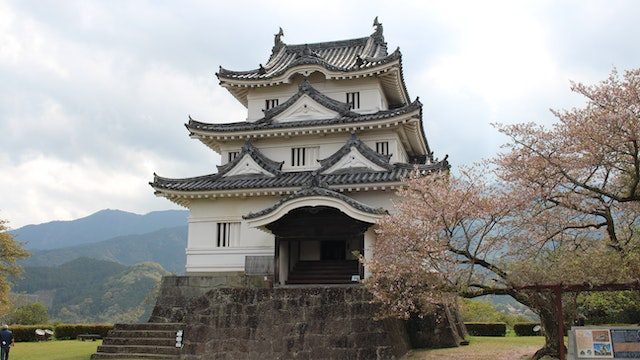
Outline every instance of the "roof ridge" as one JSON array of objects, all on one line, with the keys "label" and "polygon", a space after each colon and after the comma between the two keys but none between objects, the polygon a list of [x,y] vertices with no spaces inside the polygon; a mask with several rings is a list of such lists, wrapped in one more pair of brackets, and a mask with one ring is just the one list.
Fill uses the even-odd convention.
[{"label": "roof ridge", "polygon": [[355,132],[351,132],[351,136],[341,148],[330,156],[324,159],[317,161],[322,165],[317,171],[321,173],[329,169],[350,152],[352,147],[355,147],[360,154],[361,154],[367,159],[377,165],[390,171],[394,166],[389,163],[390,157],[377,153],[358,138]]},{"label": "roof ridge", "polygon": [[256,130],[274,128],[292,128],[298,126],[304,126],[325,125],[333,123],[344,123],[368,121],[382,119],[404,114],[422,108],[422,103],[417,99],[410,104],[393,109],[381,110],[375,113],[366,114],[362,114],[350,112],[349,114],[331,119],[307,120],[302,120],[280,123],[269,121],[262,119],[252,122],[245,121],[228,123],[210,123],[200,122],[192,119],[185,125],[190,132],[194,130],[217,131],[241,131]]},{"label": "roof ridge", "polygon": [[247,140],[243,146],[239,154],[231,161],[223,165],[218,165],[218,176],[222,176],[233,169],[242,159],[247,154],[265,170],[277,176],[282,173],[281,168],[284,162],[277,162],[272,160],[267,157],[257,148],[253,144],[251,140]]}]

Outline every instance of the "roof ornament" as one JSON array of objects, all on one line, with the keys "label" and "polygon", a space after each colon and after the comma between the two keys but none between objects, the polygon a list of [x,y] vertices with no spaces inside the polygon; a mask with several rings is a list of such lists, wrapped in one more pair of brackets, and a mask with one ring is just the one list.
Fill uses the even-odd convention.
[{"label": "roof ornament", "polygon": [[364,63],[364,59],[358,54],[357,56],[356,54],[356,65],[357,67],[361,67]]},{"label": "roof ornament", "polygon": [[279,30],[277,34],[274,34],[274,45],[272,49],[272,53],[271,57],[273,57],[279,50],[285,46],[285,43],[284,43],[281,38],[285,35],[281,27],[279,27]]},{"label": "roof ornament", "polygon": [[373,26],[376,28],[374,34],[374,35],[378,36],[382,36],[383,34],[383,28],[382,24],[378,21],[378,16],[376,16],[373,22]]},{"label": "roof ornament", "polygon": [[309,78],[305,76],[302,82],[300,83],[299,88],[300,91],[306,91],[310,89],[312,87],[308,79]]},{"label": "roof ornament", "polygon": [[309,44],[305,44],[303,49],[296,52],[296,58],[321,58],[321,56],[312,50]]},{"label": "roof ornament", "polygon": [[242,152],[252,152],[253,150],[253,148],[252,139],[248,138],[245,142],[242,147]]},{"label": "roof ornament", "polygon": [[277,47],[284,45],[284,43],[281,38],[284,36],[283,28],[279,27],[279,31],[278,33],[274,35],[274,46]]},{"label": "roof ornament", "polygon": [[266,69],[264,68],[262,64],[259,64],[259,66],[258,73],[260,74],[264,74],[266,73]]}]

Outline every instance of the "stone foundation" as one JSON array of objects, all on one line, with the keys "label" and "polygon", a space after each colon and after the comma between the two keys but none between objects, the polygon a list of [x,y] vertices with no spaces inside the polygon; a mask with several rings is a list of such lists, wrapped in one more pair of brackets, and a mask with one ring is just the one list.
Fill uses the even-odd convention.
[{"label": "stone foundation", "polygon": [[157,300],[149,321],[153,323],[176,323],[183,322],[186,307],[192,300],[203,295],[210,290],[217,288],[263,288],[272,286],[272,277],[268,276],[266,282],[264,276],[249,276],[242,272],[221,272],[221,273],[202,275],[176,276],[164,276],[162,280]]},{"label": "stone foundation", "polygon": [[260,288],[256,286],[267,285],[262,278],[251,286],[240,276],[232,276],[223,281],[219,276],[191,276],[187,277],[168,277],[163,280],[162,288],[150,322],[181,322],[185,324],[184,346],[179,357],[185,360],[231,359],[397,359],[413,347],[431,347],[458,346],[464,334],[455,311],[444,308],[438,316],[411,319],[407,321],[396,319],[375,320],[379,305],[372,302],[372,295],[362,286],[335,286]]}]

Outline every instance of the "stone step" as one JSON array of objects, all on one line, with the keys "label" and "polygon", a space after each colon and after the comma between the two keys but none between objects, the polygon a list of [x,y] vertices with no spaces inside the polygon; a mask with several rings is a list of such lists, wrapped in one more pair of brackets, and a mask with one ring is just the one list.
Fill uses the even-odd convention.
[{"label": "stone step", "polygon": [[155,346],[174,346],[176,341],[175,336],[168,338],[146,338],[124,337],[108,337],[104,339],[102,345],[132,345]]},{"label": "stone step", "polygon": [[300,261],[295,264],[295,266],[308,267],[306,266],[313,267],[349,267],[358,266],[358,262],[336,262],[332,263],[318,262],[312,262]]},{"label": "stone step", "polygon": [[99,345],[97,351],[99,353],[107,353],[130,354],[151,354],[155,355],[159,354],[164,355],[179,355],[181,349],[174,346],[153,346],[131,345]]},{"label": "stone step", "polygon": [[184,323],[141,323],[129,324],[119,323],[114,325],[114,330],[157,330],[176,331],[184,328]]},{"label": "stone step", "polygon": [[324,273],[308,272],[310,273],[302,272],[291,272],[288,277],[315,277],[320,278],[324,277],[341,278],[351,278],[352,275],[359,275],[359,273],[358,272],[338,273]]},{"label": "stone step", "polygon": [[152,359],[175,360],[179,360],[181,356],[174,355],[152,354],[136,354],[106,353],[93,353],[90,359],[93,360],[107,359],[118,360],[123,360]]},{"label": "stone step", "polygon": [[127,338],[175,338],[176,334],[176,331],[168,330],[112,330],[108,333],[108,337]]},{"label": "stone step", "polygon": [[351,284],[356,282],[353,282],[349,279],[294,279],[292,280],[287,280],[286,283],[291,285],[298,284]]},{"label": "stone step", "polygon": [[297,267],[297,266],[293,268],[292,272],[335,272],[342,273],[355,272],[359,272],[359,268],[357,267],[346,267],[342,268],[334,267]]}]

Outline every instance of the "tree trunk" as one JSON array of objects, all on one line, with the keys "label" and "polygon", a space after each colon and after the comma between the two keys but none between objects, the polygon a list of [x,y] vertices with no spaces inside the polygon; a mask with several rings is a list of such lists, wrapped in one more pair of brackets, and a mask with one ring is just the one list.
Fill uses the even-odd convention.
[{"label": "tree trunk", "polygon": [[549,292],[532,294],[533,293],[518,293],[511,294],[515,299],[530,308],[539,315],[543,334],[545,337],[545,343],[544,347],[538,350],[535,354],[532,360],[536,360],[546,356],[550,356],[554,358],[559,358],[559,343],[558,336],[559,332],[558,325],[558,321],[564,321],[564,319],[560,319],[556,311],[554,294]]}]

